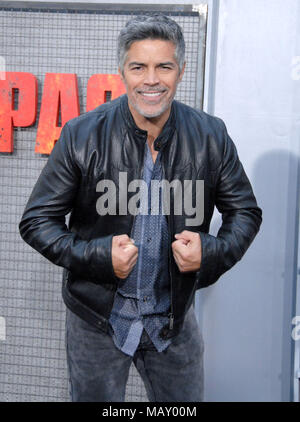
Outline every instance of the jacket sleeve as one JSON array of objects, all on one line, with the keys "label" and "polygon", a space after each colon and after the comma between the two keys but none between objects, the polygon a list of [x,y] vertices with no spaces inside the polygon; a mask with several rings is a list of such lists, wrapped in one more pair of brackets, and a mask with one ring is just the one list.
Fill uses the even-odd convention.
[{"label": "jacket sleeve", "polygon": [[224,146],[223,157],[216,188],[215,204],[218,210],[222,215],[222,224],[218,232],[216,237],[206,233],[200,232],[202,251],[202,260],[200,268],[196,274],[197,284],[197,288],[205,287],[217,281],[219,277],[236,264],[243,256],[258,232],[262,221],[262,211],[258,206],[251,185],[247,176],[239,159],[235,145],[229,136],[223,122],[221,121],[223,126]]},{"label": "jacket sleeve", "polygon": [[19,225],[21,237],[32,247],[53,263],[70,271],[75,275],[99,283],[99,274],[104,282],[117,282],[112,266],[111,253],[112,236],[108,236],[85,241],[66,227],[65,217],[73,207],[81,172],[73,157],[70,130],[67,123],[63,128],[59,139],[56,143],[32,191]]}]

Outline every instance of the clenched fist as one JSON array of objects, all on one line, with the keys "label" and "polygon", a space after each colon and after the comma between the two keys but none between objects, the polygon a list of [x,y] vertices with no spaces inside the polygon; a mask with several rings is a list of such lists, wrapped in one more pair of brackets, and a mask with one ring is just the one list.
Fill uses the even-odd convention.
[{"label": "clenched fist", "polygon": [[136,263],[138,255],[138,248],[134,244],[132,240],[125,233],[124,235],[113,236],[112,241],[112,263],[115,274],[118,278],[123,279],[127,278],[127,277]]},{"label": "clenched fist", "polygon": [[175,234],[176,241],[172,242],[172,249],[174,258],[177,265],[181,273],[182,272],[196,271],[200,269],[202,255],[201,244],[201,239],[199,234],[191,231],[184,230],[179,234]]}]

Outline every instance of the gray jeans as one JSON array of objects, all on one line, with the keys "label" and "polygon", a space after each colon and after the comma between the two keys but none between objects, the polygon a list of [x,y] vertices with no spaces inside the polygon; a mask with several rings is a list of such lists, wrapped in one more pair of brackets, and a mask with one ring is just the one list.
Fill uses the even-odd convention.
[{"label": "gray jeans", "polygon": [[124,402],[126,386],[130,368],[133,361],[144,383],[148,398],[150,402],[199,402],[203,400],[203,361],[204,343],[198,326],[193,307],[191,307],[187,314],[181,331],[173,340],[170,346],[163,352],[158,353],[145,330],[144,329],[137,351],[133,357],[128,356],[116,348],[110,335],[102,332],[87,323],[67,309],[66,318],[66,346],[71,398],[75,402]]}]

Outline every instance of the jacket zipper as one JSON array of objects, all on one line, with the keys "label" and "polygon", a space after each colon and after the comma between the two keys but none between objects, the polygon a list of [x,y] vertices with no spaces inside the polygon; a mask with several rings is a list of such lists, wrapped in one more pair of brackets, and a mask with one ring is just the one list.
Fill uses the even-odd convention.
[{"label": "jacket zipper", "polygon": [[[170,285],[170,296],[171,304],[170,302],[171,310],[171,311],[169,315],[169,329],[172,330],[173,330],[174,321],[173,304],[173,284],[172,280],[171,261],[171,255],[170,257],[171,251],[171,247],[169,247],[169,267]],[[171,235],[172,231],[170,230],[170,226],[171,214],[169,220],[168,225],[169,235],[169,239],[171,239]]]}]

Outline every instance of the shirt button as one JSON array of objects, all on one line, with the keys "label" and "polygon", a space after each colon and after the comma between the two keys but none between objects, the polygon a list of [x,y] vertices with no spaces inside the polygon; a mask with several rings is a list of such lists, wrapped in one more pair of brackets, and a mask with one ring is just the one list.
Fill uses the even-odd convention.
[{"label": "shirt button", "polygon": [[165,338],[166,337],[168,333],[168,329],[164,328],[161,330],[161,336]]},{"label": "shirt button", "polygon": [[150,236],[147,240],[147,242],[150,242],[152,239]]},{"label": "shirt button", "polygon": [[149,298],[150,297],[144,296],[143,301],[143,302],[147,302]]}]

